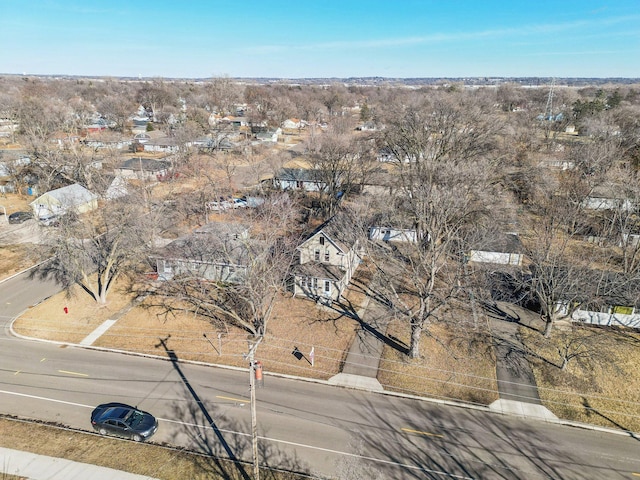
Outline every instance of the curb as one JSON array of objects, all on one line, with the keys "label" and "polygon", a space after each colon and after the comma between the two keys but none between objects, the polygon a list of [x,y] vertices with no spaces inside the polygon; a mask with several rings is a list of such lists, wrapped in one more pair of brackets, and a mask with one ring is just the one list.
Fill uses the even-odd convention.
[{"label": "curb", "polygon": [[[521,414],[494,408],[484,405],[478,405],[457,401],[440,399],[384,390],[375,390],[359,385],[337,385],[327,380],[316,379],[285,374],[271,372],[265,374],[265,376],[325,385],[330,387],[345,388],[369,393],[409,399],[447,406],[455,407],[512,417],[540,421],[547,423],[625,436],[640,440],[640,432],[632,432],[567,420]],[[9,324],[9,330],[12,336],[23,340],[47,343],[83,349],[114,353],[167,361],[172,361],[163,356],[99,347],[82,345],[73,343],[39,339],[18,334],[13,328],[13,324],[17,317]],[[178,363],[196,365],[245,372],[249,373],[249,368],[195,361],[178,359]]]}]

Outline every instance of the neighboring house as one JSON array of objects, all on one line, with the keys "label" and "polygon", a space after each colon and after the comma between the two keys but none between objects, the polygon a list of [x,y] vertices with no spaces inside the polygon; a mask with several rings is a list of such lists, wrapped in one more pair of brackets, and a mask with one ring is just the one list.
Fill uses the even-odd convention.
[{"label": "neighboring house", "polygon": [[286,119],[282,124],[282,128],[286,130],[290,130],[299,129],[303,128],[304,124],[305,123],[301,120],[296,118],[289,118],[291,119]]},{"label": "neighboring house", "polygon": [[127,139],[123,139],[113,135],[103,135],[95,134],[97,135],[88,136],[80,142],[89,147],[97,149],[101,149],[120,150],[129,148],[131,144],[131,141]]},{"label": "neighboring house", "polygon": [[215,222],[206,224],[189,235],[175,240],[159,250],[153,258],[155,262],[159,280],[169,280],[179,276],[188,276],[210,281],[233,283],[242,283],[246,275],[252,248],[258,244],[249,240],[249,231],[246,225],[230,223]]},{"label": "neighboring house", "polygon": [[202,152],[216,151],[227,151],[232,150],[235,146],[233,142],[225,135],[221,135],[214,138],[201,138],[193,142],[192,145],[197,148]]},{"label": "neighboring house", "polygon": [[80,139],[80,135],[71,134],[64,132],[55,132],[49,140],[50,143],[56,144],[59,148],[63,148],[79,143]]},{"label": "neighboring house", "polygon": [[415,229],[411,228],[400,228],[388,226],[373,226],[369,228],[369,239],[374,241],[397,242],[417,243],[417,233]]},{"label": "neighboring house", "polygon": [[322,176],[320,171],[312,169],[290,168],[283,168],[273,176],[273,184],[275,188],[285,190],[322,191],[326,189],[326,183],[322,180]]},{"label": "neighboring house", "polygon": [[79,184],[72,184],[72,185],[49,191],[40,196],[30,203],[36,218],[43,218],[53,216],[62,215],[70,211],[74,210],[78,213],[84,213],[96,209],[98,196]]},{"label": "neighboring house", "polygon": [[170,162],[166,161],[138,157],[134,158],[131,158],[125,161],[118,167],[114,169],[116,175],[128,179],[135,179],[143,181],[156,181],[167,176],[170,169]]},{"label": "neighboring house", "polygon": [[470,262],[483,263],[488,263],[519,266],[522,265],[523,256],[523,248],[520,240],[517,234],[507,233],[490,240],[486,244],[470,250],[468,258]]},{"label": "neighboring house", "polygon": [[575,163],[569,160],[561,158],[548,158],[544,159],[540,162],[540,166],[543,167],[558,169],[565,171],[566,170],[570,170],[575,168]]},{"label": "neighboring house", "polygon": [[150,139],[143,143],[143,147],[144,151],[174,153],[178,151],[179,147],[175,139],[170,137],[163,137],[165,138]]},{"label": "neighboring house", "polygon": [[83,127],[88,133],[95,133],[104,131],[108,128],[108,124],[106,120],[102,118],[95,118],[92,122],[88,124]]},{"label": "neighboring house", "polygon": [[622,238],[618,246],[622,247],[626,246],[631,247],[636,247],[640,246],[640,233],[623,233]]},{"label": "neighboring house", "polygon": [[[386,147],[379,150],[377,154],[377,161],[385,163],[392,162],[398,162],[399,160],[393,151]],[[410,157],[406,155],[402,163],[411,163]]]},{"label": "neighboring house", "polygon": [[616,306],[608,305],[603,308],[603,311],[594,311],[578,309],[573,312],[572,316],[572,320],[589,324],[604,326],[622,326],[640,329],[640,306]]},{"label": "neighboring house", "polygon": [[149,142],[151,140],[151,136],[147,133],[146,132],[144,133],[138,133],[134,136],[133,141],[142,144]]},{"label": "neighboring house", "polygon": [[[623,274],[612,272],[596,272],[592,280],[595,287],[590,296],[592,299],[589,305],[581,305],[570,314],[573,321],[602,326],[622,326],[640,329],[640,282],[635,278],[629,278]],[[567,302],[559,302],[558,307],[558,312],[564,315],[568,314]],[[585,272],[584,276],[589,275]]]},{"label": "neighboring house", "polygon": [[630,211],[637,207],[637,202],[621,196],[617,194],[614,189],[597,188],[583,201],[582,205],[585,209],[594,210],[609,210]]},{"label": "neighboring house", "polygon": [[248,127],[249,125],[247,118],[238,116],[227,116],[219,120],[219,123],[227,123],[234,127],[235,128]]},{"label": "neighboring house", "polygon": [[299,253],[299,264],[293,268],[293,283],[292,287],[294,296],[304,296],[319,302],[328,303],[339,300],[347,286],[361,260],[361,255],[359,242],[352,229],[346,228],[340,213],[317,228],[297,249]]},{"label": "neighboring house", "polygon": [[361,131],[377,131],[378,129],[377,125],[373,122],[366,122],[356,127],[356,130]]},{"label": "neighboring house", "polygon": [[[3,160],[0,164],[0,193],[14,193],[17,189],[15,175],[25,166],[31,163],[30,157],[22,151],[17,151],[9,152],[5,151],[2,155]],[[31,176],[27,174],[22,176],[21,180],[28,184],[33,184],[36,178],[28,178]]]},{"label": "neighboring house", "polygon": [[279,137],[282,133],[282,129],[279,128],[274,130],[269,130],[257,133],[256,136],[257,140],[264,142],[270,142],[277,143]]}]

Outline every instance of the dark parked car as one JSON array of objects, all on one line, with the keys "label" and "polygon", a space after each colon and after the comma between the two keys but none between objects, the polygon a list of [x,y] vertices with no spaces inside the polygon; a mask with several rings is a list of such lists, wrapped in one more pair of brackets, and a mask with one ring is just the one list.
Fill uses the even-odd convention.
[{"label": "dark parked car", "polygon": [[94,409],[91,415],[91,421],[93,428],[102,435],[108,434],[131,439],[138,442],[149,439],[156,431],[158,427],[158,423],[155,417],[149,413],[137,409],[137,408],[121,403],[110,403],[100,405]]},{"label": "dark parked car", "polygon": [[18,211],[20,212],[15,212],[10,215],[8,219],[10,224],[19,224],[24,222],[29,219],[33,218],[33,214],[31,212],[25,211]]}]

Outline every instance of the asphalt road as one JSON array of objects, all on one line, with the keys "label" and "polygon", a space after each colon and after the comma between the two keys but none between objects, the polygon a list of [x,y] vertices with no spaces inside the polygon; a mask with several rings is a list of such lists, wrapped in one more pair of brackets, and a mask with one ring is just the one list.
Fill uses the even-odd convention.
[{"label": "asphalt road", "polygon": [[[640,440],[627,436],[568,427],[424,401],[339,388],[317,383],[265,376],[265,387],[257,391],[261,461],[270,465],[302,470],[324,477],[349,472],[344,478],[438,479],[443,478],[506,479],[640,479]],[[0,285],[0,323],[3,333],[0,337],[0,413],[51,421],[90,430],[89,415],[95,404],[122,400],[159,416],[160,428],[153,440],[232,457],[251,459],[248,372],[69,347],[18,339],[8,335],[8,325],[17,314],[55,291],[55,284],[17,277]]]}]

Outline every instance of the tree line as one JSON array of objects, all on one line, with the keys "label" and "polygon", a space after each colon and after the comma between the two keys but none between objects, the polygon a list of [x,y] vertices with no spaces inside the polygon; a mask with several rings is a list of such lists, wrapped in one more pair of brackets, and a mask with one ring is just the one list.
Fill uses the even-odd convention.
[{"label": "tree line", "polygon": [[[248,165],[256,179],[270,169],[272,174],[294,156],[283,149],[269,150],[246,137],[230,152],[198,152],[183,145],[201,135],[232,135],[210,121],[211,115],[243,115],[250,124],[277,127],[287,118],[303,119],[308,126],[298,151],[324,185],[318,193],[277,192],[256,180],[253,192],[267,201],[244,216],[253,233],[246,245],[250,273],[243,284],[207,282],[192,274],[158,285],[137,288],[167,312],[191,310],[218,324],[233,324],[257,336],[265,332],[275,296],[286,289],[298,242],[319,222],[343,213],[345,227],[358,237],[374,272],[371,283],[394,317],[404,321],[410,331],[409,357],[419,356],[420,340],[454,301],[468,301],[470,291],[478,301],[491,302],[500,299],[519,302],[537,310],[546,324],[544,335],[551,336],[555,323],[579,309],[601,310],[607,306],[637,307],[640,303],[640,85],[604,85],[576,88],[562,87],[533,89],[507,83],[497,87],[469,88],[461,84],[401,88],[389,86],[252,84],[246,86],[224,77],[201,82],[90,80],[48,80],[7,76],[0,79],[0,118],[19,127],[6,140],[23,147],[31,163],[6,163],[17,188],[36,181],[42,191],[75,182],[103,194],[112,179],[110,168],[94,169],[97,158],[108,168],[123,158],[120,152],[92,149],[73,142],[62,147],[51,142],[60,133],[82,136],[86,125],[99,115],[116,135],[130,136],[131,117],[141,105],[153,124],[184,147],[170,159],[180,177],[164,183],[162,191],[144,182],[131,187],[128,196],[110,202],[90,216],[67,215],[48,245],[56,255],[51,267],[68,286],[78,283],[99,302],[103,302],[117,277],[150,271],[149,259],[160,239],[175,238],[206,222],[205,202],[232,193],[239,164]],[[469,250],[494,244],[504,233],[518,233],[525,259],[521,266],[469,265]],[[415,241],[389,245],[368,241],[367,232],[373,224],[403,227],[415,231]],[[550,120],[544,113],[551,102],[556,114]],[[184,189],[183,180],[192,180],[196,188]],[[206,242],[198,254],[206,258]],[[356,129],[366,122],[372,129]]]}]

